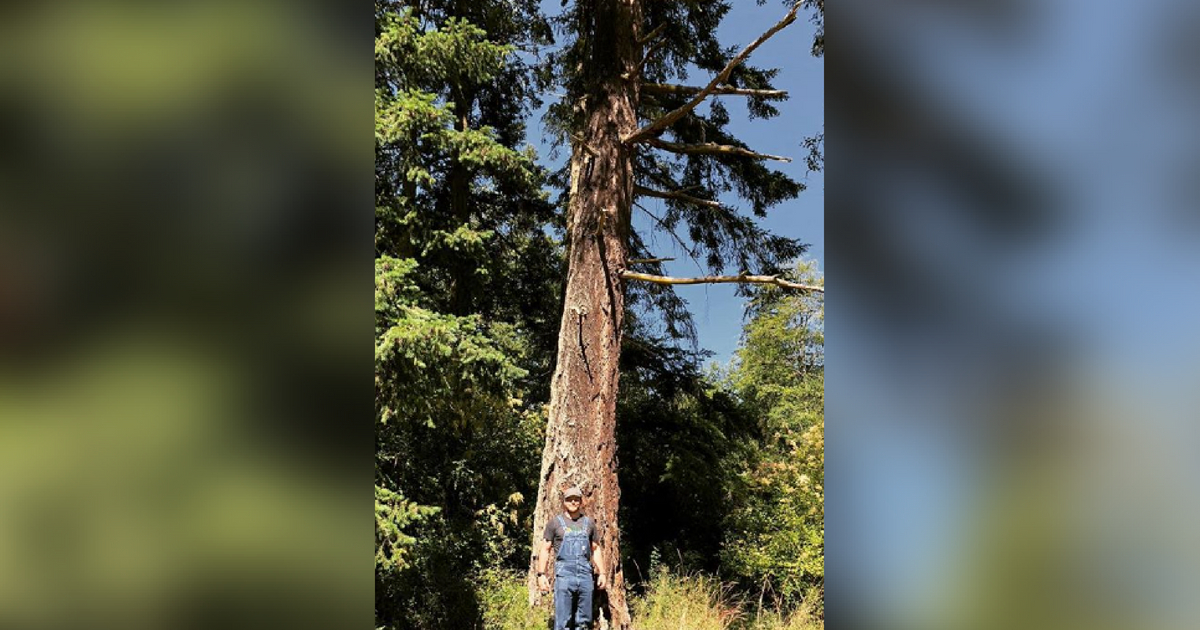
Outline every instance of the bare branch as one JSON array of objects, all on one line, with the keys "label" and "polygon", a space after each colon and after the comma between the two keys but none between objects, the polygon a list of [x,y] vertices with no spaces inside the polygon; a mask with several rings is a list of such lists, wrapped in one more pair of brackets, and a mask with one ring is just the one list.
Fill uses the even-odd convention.
[{"label": "bare branch", "polygon": [[730,61],[716,77],[688,103],[639,129],[623,139],[624,143],[630,144],[646,140],[665,129],[693,110],[719,86],[727,81],[733,70],[745,60],[754,50],[777,32],[796,20],[800,3],[796,2],[780,22],[764,33]]},{"label": "bare branch", "polygon": [[633,205],[640,209],[653,219],[659,226],[673,238],[682,250],[692,261],[696,265],[697,269],[702,269],[700,263],[692,249],[676,234],[674,230],[667,226],[664,220],[634,200]]},{"label": "bare branch", "polygon": [[674,261],[676,258],[646,258],[644,259],[632,259],[627,261],[627,264],[635,264],[656,263],[661,262]]},{"label": "bare branch", "polygon": [[788,281],[772,275],[713,276],[694,278],[679,278],[623,271],[620,277],[631,280],[637,280],[666,285],[683,284],[741,283],[772,284],[786,288],[804,291],[824,293],[824,286],[806,285]]},{"label": "bare branch", "polygon": [[646,140],[647,145],[679,154],[700,155],[733,155],[752,158],[791,162],[791,158],[767,154],[758,153],[746,148],[729,145],[722,145],[713,143],[687,144],[672,143],[652,138]]},{"label": "bare branch", "polygon": [[649,33],[639,38],[637,43],[640,45],[644,45],[658,37],[664,30],[668,23],[664,22],[650,31]]},{"label": "bare branch", "polygon": [[[711,92],[714,94],[752,96],[775,98],[787,98],[789,92],[782,90],[772,90],[740,88],[725,85],[716,88]],[[700,93],[704,88],[696,86],[689,86],[670,84],[645,83],[640,86],[643,93],[654,94],[674,94],[683,95]]]},{"label": "bare branch", "polygon": [[[645,66],[656,53],[663,49],[667,41],[661,38],[656,40],[644,51],[641,59],[636,66],[635,74],[639,79],[643,75]],[[622,77],[628,80],[633,77],[627,73],[623,73]],[[660,31],[665,24],[655,29],[656,32]],[[646,39],[649,40],[648,36]]]},{"label": "bare branch", "polygon": [[721,204],[716,201],[704,199],[685,194],[679,191],[663,191],[647,188],[640,186],[634,186],[634,193],[637,195],[668,199],[673,199],[713,208],[720,208]]}]

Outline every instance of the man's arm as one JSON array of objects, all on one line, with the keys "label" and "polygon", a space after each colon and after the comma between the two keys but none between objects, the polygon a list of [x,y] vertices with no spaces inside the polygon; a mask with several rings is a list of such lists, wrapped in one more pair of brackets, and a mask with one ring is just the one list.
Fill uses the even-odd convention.
[{"label": "man's arm", "polygon": [[549,558],[552,543],[548,540],[543,540],[540,546],[535,565],[538,574],[537,581],[539,589],[544,592],[549,591],[549,584],[548,579],[545,575]]},{"label": "man's arm", "polygon": [[540,545],[537,562],[536,564],[537,572],[544,575],[547,571],[547,567],[552,544],[550,540],[543,540]]},{"label": "man's arm", "polygon": [[596,542],[591,542],[592,559],[592,563],[594,571],[597,575],[597,588],[601,590],[605,589],[607,585],[607,573],[604,568],[603,559],[603,553],[600,547]]}]

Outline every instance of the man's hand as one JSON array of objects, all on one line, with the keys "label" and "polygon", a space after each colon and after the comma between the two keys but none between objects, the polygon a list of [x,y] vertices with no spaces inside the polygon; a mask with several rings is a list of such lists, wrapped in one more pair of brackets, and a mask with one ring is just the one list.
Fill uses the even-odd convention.
[{"label": "man's hand", "polygon": [[544,575],[539,575],[537,579],[537,584],[540,592],[544,593],[548,593],[550,589],[548,578]]},{"label": "man's hand", "polygon": [[607,584],[607,579],[605,573],[601,573],[597,575],[597,581],[596,586],[598,590],[606,590]]}]

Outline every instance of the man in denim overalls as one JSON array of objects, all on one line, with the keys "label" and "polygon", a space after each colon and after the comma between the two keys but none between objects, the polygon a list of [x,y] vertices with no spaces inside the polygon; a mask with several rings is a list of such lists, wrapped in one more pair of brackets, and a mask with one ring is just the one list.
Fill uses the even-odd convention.
[{"label": "man in denim overalls", "polygon": [[582,514],[582,493],[578,487],[572,487],[563,493],[564,513],[552,518],[547,524],[537,562],[539,590],[544,593],[550,590],[548,578],[545,574],[552,546],[557,549],[555,564],[555,630],[590,628],[592,619],[593,573],[597,575],[595,587],[602,590],[606,588],[606,577],[602,569],[602,554],[597,541],[598,537],[594,521]]}]

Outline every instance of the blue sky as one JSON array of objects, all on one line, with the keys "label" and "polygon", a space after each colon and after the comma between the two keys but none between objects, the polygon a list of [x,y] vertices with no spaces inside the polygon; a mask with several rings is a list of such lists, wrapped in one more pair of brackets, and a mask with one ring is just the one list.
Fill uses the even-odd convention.
[{"label": "blue sky", "polygon": [[[799,239],[810,246],[806,257],[816,261],[820,270],[824,273],[824,173],[808,173],[803,159],[806,153],[801,144],[805,138],[822,132],[824,123],[824,59],[813,58],[810,51],[814,28],[803,13],[801,18],[760,46],[749,58],[748,63],[760,67],[781,69],[774,86],[789,92],[790,100],[777,104],[781,116],[768,120],[749,120],[741,96],[720,96],[731,115],[730,131],[757,151],[794,158],[792,163],[771,162],[772,166],[805,183],[809,188],[797,198],[773,208],[761,225],[774,233]],[[695,320],[699,346],[715,353],[712,360],[726,363],[737,347],[742,325],[743,300],[737,297],[733,285],[681,285],[676,292],[688,302]],[[787,12],[781,2],[772,1],[763,6],[747,0],[738,0],[719,29],[721,40],[728,46],[744,47],[777,22]],[[666,265],[668,274],[684,277],[706,275],[664,235],[651,242],[660,248],[655,254],[679,259]],[[530,141],[538,147],[543,160],[549,162],[549,148],[540,142],[540,111],[529,124]],[[541,7],[550,16],[561,11],[561,0],[544,0]],[[712,77],[706,73],[695,73],[685,81],[690,85],[705,85]],[[747,207],[734,194],[720,198],[723,203],[740,208]],[[647,198],[641,202],[652,211],[662,206],[660,201]]]}]

